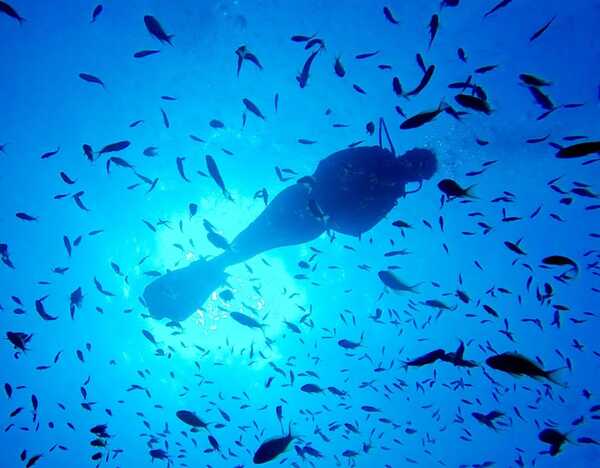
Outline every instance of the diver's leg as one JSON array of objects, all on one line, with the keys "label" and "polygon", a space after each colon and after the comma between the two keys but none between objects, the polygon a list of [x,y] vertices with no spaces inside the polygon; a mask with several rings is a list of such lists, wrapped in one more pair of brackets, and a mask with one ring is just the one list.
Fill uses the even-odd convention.
[{"label": "diver's leg", "polygon": [[276,196],[260,215],[237,236],[231,244],[231,249],[213,260],[224,267],[245,261],[263,252],[280,247],[305,243],[318,238],[325,230],[323,223],[312,214],[308,206],[309,196],[309,190],[307,186],[300,184],[295,184],[285,189]]},{"label": "diver's leg", "polygon": [[233,240],[230,250],[209,261],[199,260],[184,268],[170,272],[146,286],[143,296],[150,313],[156,318],[168,317],[175,320],[182,320],[186,318],[202,305],[208,297],[227,278],[223,270],[231,265],[245,261],[263,252],[279,247],[304,243],[319,237],[325,231],[322,222],[314,217],[308,208],[309,190],[305,185],[295,184],[280,192],[258,217]]}]

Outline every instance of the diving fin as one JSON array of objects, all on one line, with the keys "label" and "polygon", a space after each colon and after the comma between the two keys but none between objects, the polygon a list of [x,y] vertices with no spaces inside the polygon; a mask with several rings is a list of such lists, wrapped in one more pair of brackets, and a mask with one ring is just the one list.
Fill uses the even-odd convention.
[{"label": "diving fin", "polygon": [[158,278],[146,287],[143,294],[144,300],[149,311],[154,318],[159,319],[166,317],[172,320],[179,321],[185,320],[203,305],[213,291],[223,284],[227,275],[216,262],[201,259],[186,267],[172,271]]}]

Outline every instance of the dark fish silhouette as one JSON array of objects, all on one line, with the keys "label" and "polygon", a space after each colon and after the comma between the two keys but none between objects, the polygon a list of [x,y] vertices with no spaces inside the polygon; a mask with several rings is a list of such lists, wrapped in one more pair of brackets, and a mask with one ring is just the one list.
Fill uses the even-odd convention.
[{"label": "dark fish silhouette", "polygon": [[291,432],[291,423],[290,425],[288,435],[281,437],[271,439],[262,443],[254,454],[253,461],[256,464],[263,464],[272,461],[285,451],[294,438]]},{"label": "dark fish silhouette", "polygon": [[253,102],[246,98],[243,98],[243,103],[248,110],[258,117],[264,120],[266,119],[260,110]]},{"label": "dark fish silhouette", "polygon": [[92,15],[90,23],[94,23],[103,10],[103,5],[99,4],[93,9]]},{"label": "dark fish silhouette", "polygon": [[314,60],[318,54],[322,50],[319,48],[314,51],[308,58],[305,63],[300,74],[296,78],[300,88],[304,88],[308,81],[310,74],[310,69]]},{"label": "dark fish silhouette", "polygon": [[7,3],[3,1],[0,1],[0,13],[3,13],[10,17],[11,17],[19,22],[19,24],[21,24],[26,20],[22,17],[21,17],[13,7]]},{"label": "dark fish silhouette", "polygon": [[93,75],[85,73],[80,73],[79,76],[84,81],[96,84],[98,84],[104,88],[105,90],[106,88],[104,82],[99,78]]},{"label": "dark fish silhouette", "polygon": [[171,40],[175,35],[169,35],[165,32],[163,28],[159,22],[156,18],[150,15],[146,15],[144,18],[144,23],[146,27],[150,34],[157,38],[161,43],[167,43],[173,47]]},{"label": "dark fish silhouette", "polygon": [[206,155],[206,159],[207,167],[209,173],[213,179],[221,189],[223,194],[228,200],[233,201],[231,195],[226,188],[223,180],[221,176],[218,168],[214,159],[211,155]]},{"label": "dark fish silhouette", "polygon": [[134,53],[134,58],[141,58],[159,53],[161,51],[157,50],[142,50]]}]

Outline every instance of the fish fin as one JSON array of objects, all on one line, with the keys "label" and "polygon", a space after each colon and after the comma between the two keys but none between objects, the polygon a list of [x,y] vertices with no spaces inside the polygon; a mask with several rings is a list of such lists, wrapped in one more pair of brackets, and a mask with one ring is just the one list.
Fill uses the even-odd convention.
[{"label": "fish fin", "polygon": [[553,383],[563,388],[568,388],[568,385],[564,382],[562,382],[556,379],[556,375],[565,369],[567,369],[567,366],[564,366],[548,371],[545,372],[544,377]]},{"label": "fish fin", "polygon": [[479,197],[478,196],[474,194],[473,190],[476,186],[478,184],[473,184],[465,189],[464,192],[464,196],[468,198],[475,199],[479,199]]}]

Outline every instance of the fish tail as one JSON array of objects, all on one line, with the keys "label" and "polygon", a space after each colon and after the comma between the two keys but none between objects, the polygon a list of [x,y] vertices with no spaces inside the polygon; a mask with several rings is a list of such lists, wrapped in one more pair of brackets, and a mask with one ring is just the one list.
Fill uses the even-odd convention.
[{"label": "fish tail", "polygon": [[556,375],[568,367],[564,366],[549,371],[545,371],[544,373],[544,377],[551,382],[563,388],[568,388],[568,385],[564,382],[557,380]]},{"label": "fish tail", "polygon": [[476,184],[473,184],[465,189],[464,194],[465,197],[473,199],[478,199],[480,198],[476,195],[475,194],[473,190],[476,186]]}]

